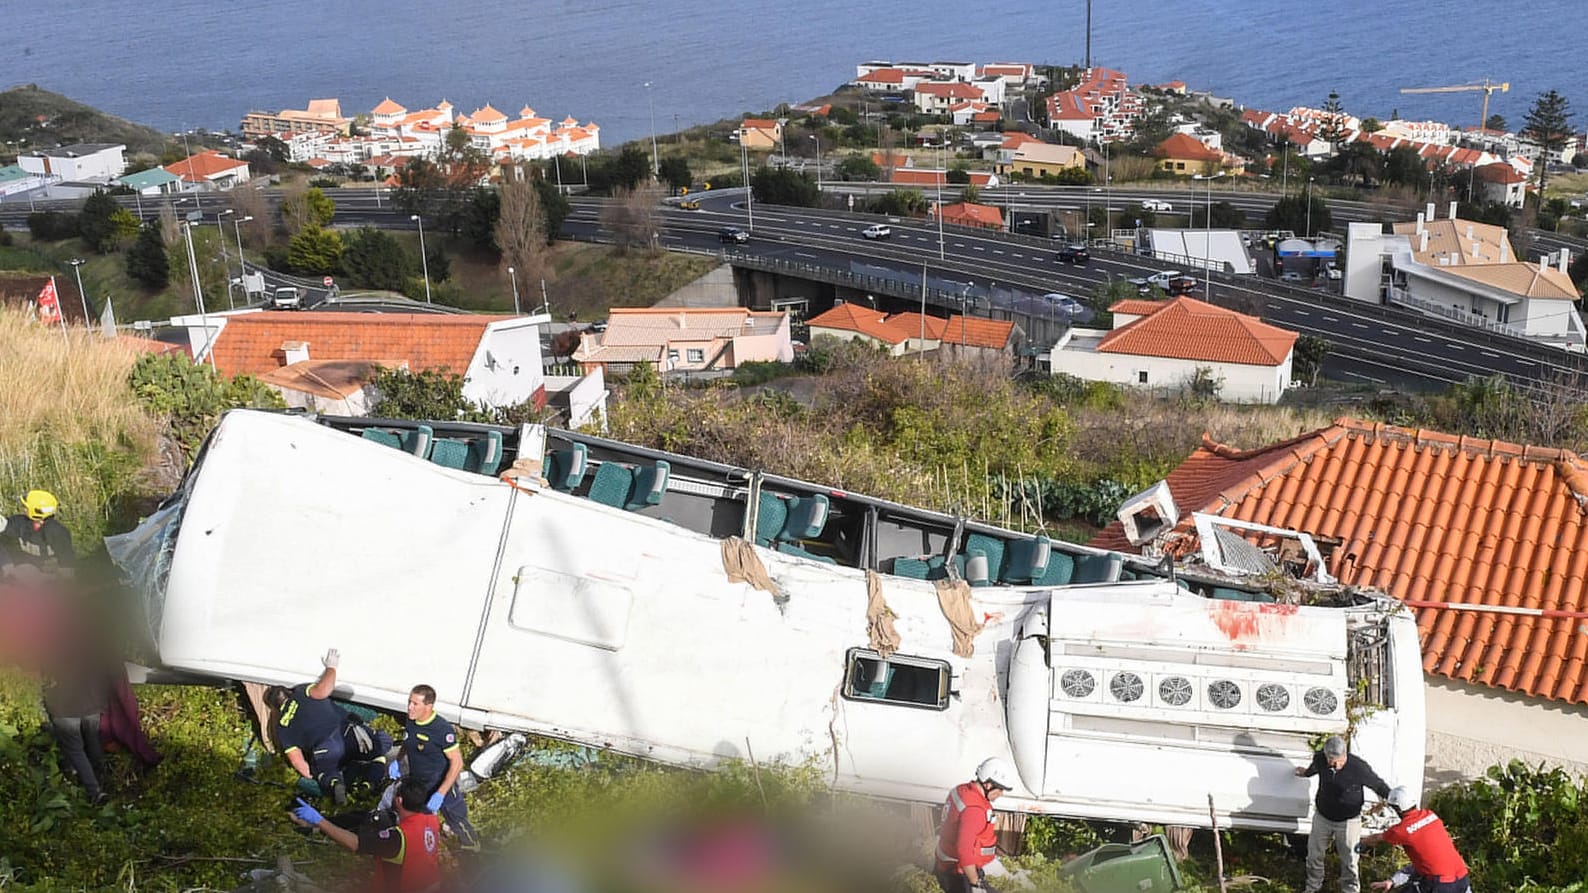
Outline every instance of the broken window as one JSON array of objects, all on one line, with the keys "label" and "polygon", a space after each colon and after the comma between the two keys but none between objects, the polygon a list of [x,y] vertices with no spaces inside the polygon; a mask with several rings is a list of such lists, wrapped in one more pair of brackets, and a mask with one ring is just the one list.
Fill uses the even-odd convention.
[{"label": "broken window", "polygon": [[947,707],[951,672],[949,665],[944,661],[894,654],[885,658],[873,650],[855,648],[847,652],[845,681],[842,694],[847,700],[876,701],[907,706],[941,710]]}]

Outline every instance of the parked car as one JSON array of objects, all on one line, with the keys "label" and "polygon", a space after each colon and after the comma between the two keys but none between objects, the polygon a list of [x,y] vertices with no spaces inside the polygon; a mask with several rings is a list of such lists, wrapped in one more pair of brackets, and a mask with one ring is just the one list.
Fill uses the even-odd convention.
[{"label": "parked car", "polygon": [[742,244],[748,242],[750,238],[750,233],[740,228],[732,226],[727,226],[720,229],[718,233],[719,241],[723,243],[735,243]]},{"label": "parked car", "polygon": [[1298,271],[1290,270],[1282,273],[1280,277],[1281,281],[1296,283],[1303,283],[1307,281],[1307,277],[1302,273]]},{"label": "parked car", "polygon": [[891,227],[885,224],[875,224],[863,230],[862,235],[868,239],[888,239],[891,235]]},{"label": "parked car", "polygon": [[1171,295],[1188,294],[1196,288],[1198,282],[1194,277],[1188,276],[1177,270],[1159,272],[1146,277],[1128,280],[1137,287],[1139,294],[1146,295],[1155,287]]},{"label": "parked car", "polygon": [[1053,305],[1054,309],[1064,314],[1067,319],[1072,319],[1084,315],[1088,315],[1086,305],[1074,297],[1058,293],[1043,294],[1043,299]]},{"label": "parked car", "polygon": [[1144,210],[1168,212],[1173,210],[1173,205],[1169,202],[1165,200],[1155,199],[1145,199],[1141,201],[1141,206]]},{"label": "parked car", "polygon": [[687,199],[680,202],[678,207],[683,210],[699,210],[701,206],[699,201],[694,199]]},{"label": "parked car", "polygon": [[299,309],[301,305],[301,294],[298,288],[290,286],[285,286],[274,289],[271,304],[274,309]]},{"label": "parked car", "polygon": [[1057,253],[1057,261],[1075,264],[1085,264],[1089,258],[1088,248],[1083,244],[1069,244],[1061,247]]}]

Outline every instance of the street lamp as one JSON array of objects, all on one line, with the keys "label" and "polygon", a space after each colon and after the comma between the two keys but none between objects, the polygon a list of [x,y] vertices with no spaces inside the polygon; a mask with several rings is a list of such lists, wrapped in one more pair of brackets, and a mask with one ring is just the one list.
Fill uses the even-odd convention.
[{"label": "street lamp", "polygon": [[1312,184],[1315,180],[1315,177],[1309,176],[1306,192],[1306,237],[1310,239],[1311,235],[1311,197],[1310,193]]},{"label": "street lamp", "polygon": [[427,304],[432,303],[430,283],[428,276],[428,261],[424,239],[422,217],[418,214],[414,214],[409,218],[418,224],[418,228],[421,250],[422,266]]},{"label": "street lamp", "polygon": [[659,158],[656,139],[654,112],[654,100],[651,92],[652,82],[645,82],[644,85],[647,91],[647,95],[650,113],[651,134],[651,138],[653,153],[653,176],[659,175]]},{"label": "street lamp", "polygon": [[509,266],[508,270],[512,284],[513,303],[515,316],[520,314],[519,294],[516,283],[516,274],[514,266]]},{"label": "street lamp", "polygon": [[940,132],[939,137],[940,170],[937,176],[937,195],[936,212],[939,234],[940,261],[946,260],[943,217],[943,198],[942,191],[947,172],[944,150],[946,141]]},{"label": "street lamp", "polygon": [[820,192],[822,188],[822,173],[821,150],[819,135],[813,133],[808,137],[816,143],[817,163],[817,179],[818,191]]},{"label": "street lamp", "polygon": [[213,350],[210,349],[215,334],[208,322],[203,300],[201,280],[198,272],[195,252],[192,239],[192,222],[182,221],[182,227],[185,238],[191,282],[194,289],[196,308],[200,317],[200,323],[205,332],[205,341],[199,351],[208,355],[212,369],[218,368]]},{"label": "street lamp", "polygon": [[1192,179],[1207,181],[1207,200],[1205,222],[1204,266],[1205,292],[1205,299],[1211,303],[1211,274],[1212,270],[1211,257],[1211,186],[1213,181],[1224,176],[1225,172],[1221,171],[1212,175],[1193,175]]},{"label": "street lamp", "polygon": [[79,258],[74,258],[68,262],[73,267],[82,305],[85,328],[91,328],[89,325],[89,313],[84,290],[80,274],[80,266],[86,262]]},{"label": "street lamp", "polygon": [[747,221],[747,230],[753,233],[753,189],[750,179],[750,171],[748,161],[748,152],[742,137],[740,141],[742,171],[746,193]]},{"label": "street lamp", "polygon": [[[225,216],[234,215],[234,209],[227,208],[217,213],[217,225],[219,237],[219,244],[222,256],[223,272],[223,277],[226,281],[229,309],[235,309],[231,279],[229,275],[229,259],[227,255],[226,244],[224,237],[224,231],[223,220]],[[239,250],[239,256],[241,261],[241,254]]]}]

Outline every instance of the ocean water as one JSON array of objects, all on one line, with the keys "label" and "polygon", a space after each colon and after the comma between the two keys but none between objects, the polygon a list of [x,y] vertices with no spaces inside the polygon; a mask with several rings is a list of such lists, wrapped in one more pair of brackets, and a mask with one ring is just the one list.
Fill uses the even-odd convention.
[{"label": "ocean water", "polygon": [[[447,99],[464,113],[488,102],[512,116],[526,103],[542,116],[600,123],[604,146],[701,123],[823,95],[854,76],[854,64],[871,59],[1080,62],[1085,50],[1085,0],[1010,0],[990,5],[941,0],[888,4],[830,0],[663,0],[641,3],[612,0],[164,0],[60,0],[8,4],[0,29],[0,87],[32,82],[126,118],[167,130],[236,128],[245,111],[304,107],[309,98],[338,97],[346,114],[366,112],[387,95],[413,110]],[[1397,89],[1469,83],[1487,77],[1513,85],[1510,94],[1494,94],[1490,108],[1515,128],[1538,93],[1553,87],[1569,97],[1578,130],[1588,126],[1588,77],[1584,68],[1588,0],[1536,0],[1527,4],[1471,0],[1337,0],[1328,4],[1270,0],[1094,0],[1092,61],[1124,70],[1133,83],[1178,79],[1252,107],[1283,111],[1295,105],[1321,105],[1331,90],[1358,116],[1436,118],[1463,126],[1477,124],[1482,94],[1400,95]]]}]

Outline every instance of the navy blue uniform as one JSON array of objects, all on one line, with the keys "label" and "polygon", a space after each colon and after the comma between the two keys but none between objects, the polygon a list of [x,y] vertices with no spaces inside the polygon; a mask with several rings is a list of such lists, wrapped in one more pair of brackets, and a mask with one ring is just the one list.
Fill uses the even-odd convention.
[{"label": "navy blue uniform", "polygon": [[342,782],[341,765],[346,752],[342,732],[347,713],[328,699],[315,699],[308,694],[309,684],[304,683],[290,689],[288,698],[281,708],[276,731],[278,742],[284,754],[298,749],[307,761],[312,777],[326,794],[330,792],[332,782]]},{"label": "navy blue uniform", "polygon": [[[450,765],[449,754],[459,751],[459,744],[456,732],[451,723],[435,712],[429,719],[421,723],[410,718],[405,721],[404,755],[407,759],[407,777],[420,780],[431,795],[438,789]],[[478,837],[469,820],[466,803],[457,790],[455,782],[445,795],[439,813],[464,846],[471,849],[478,847]]]}]

